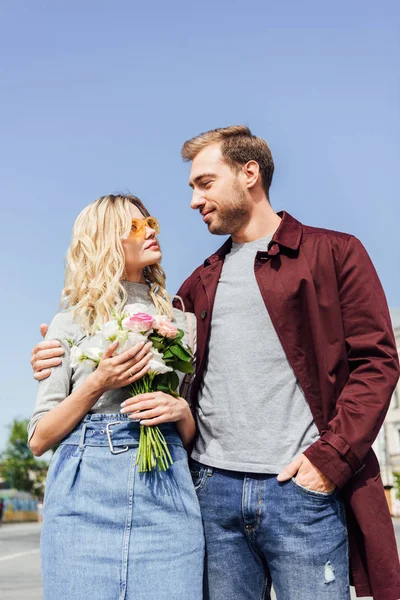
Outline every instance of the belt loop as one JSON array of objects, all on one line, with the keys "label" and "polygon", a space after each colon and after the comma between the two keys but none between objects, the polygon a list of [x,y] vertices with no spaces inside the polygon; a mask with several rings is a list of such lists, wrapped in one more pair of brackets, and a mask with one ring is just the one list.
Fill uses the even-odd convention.
[{"label": "belt loop", "polygon": [[87,423],[84,423],[82,427],[82,430],[80,438],[79,447],[80,450],[83,450],[85,445],[85,436],[87,428]]}]

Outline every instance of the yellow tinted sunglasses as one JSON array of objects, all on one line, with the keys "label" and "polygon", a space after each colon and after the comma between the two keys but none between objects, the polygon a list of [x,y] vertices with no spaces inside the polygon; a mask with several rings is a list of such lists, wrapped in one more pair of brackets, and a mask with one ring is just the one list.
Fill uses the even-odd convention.
[{"label": "yellow tinted sunglasses", "polygon": [[145,233],[145,228],[148,227],[154,230],[156,234],[160,233],[160,228],[159,223],[156,218],[150,216],[143,219],[133,218],[132,221],[131,233],[134,235],[141,235]]}]

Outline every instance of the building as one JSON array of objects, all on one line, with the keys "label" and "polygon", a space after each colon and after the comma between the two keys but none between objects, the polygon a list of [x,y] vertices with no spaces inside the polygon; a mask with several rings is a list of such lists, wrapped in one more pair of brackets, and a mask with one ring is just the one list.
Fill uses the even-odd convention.
[{"label": "building", "polygon": [[[400,473],[400,380],[392,397],[391,404],[384,423],[373,447],[378,457],[380,463],[382,480],[384,484],[391,513],[395,516],[400,516],[400,500],[396,496],[396,491],[394,473]],[[395,309],[391,309],[392,322],[395,334],[397,347],[400,357],[400,308]]]}]

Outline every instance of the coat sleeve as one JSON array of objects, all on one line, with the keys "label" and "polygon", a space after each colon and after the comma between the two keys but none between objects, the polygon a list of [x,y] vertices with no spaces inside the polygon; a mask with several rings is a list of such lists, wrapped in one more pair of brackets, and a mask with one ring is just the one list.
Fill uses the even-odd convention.
[{"label": "coat sleeve", "polygon": [[380,282],[373,265],[361,242],[351,236],[344,247],[338,271],[338,286],[343,326],[350,374],[348,380],[337,401],[335,415],[328,425],[328,430],[322,433],[320,439],[310,446],[304,453],[311,462],[340,488],[364,466],[364,459],[375,439],[383,422],[399,377],[399,362],[387,302]]}]

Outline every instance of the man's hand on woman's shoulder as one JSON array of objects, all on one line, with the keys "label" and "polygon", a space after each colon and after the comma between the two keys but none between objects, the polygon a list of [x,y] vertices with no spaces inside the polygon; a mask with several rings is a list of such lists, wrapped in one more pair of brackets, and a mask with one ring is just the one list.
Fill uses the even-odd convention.
[{"label": "man's hand on woman's shoulder", "polygon": [[[64,354],[64,350],[61,344],[58,340],[47,340],[36,344],[32,350],[31,363],[34,374],[34,378],[38,381],[45,379],[51,374],[51,368],[62,363],[62,355]],[[40,332],[44,338],[48,330],[48,324],[40,324]]]}]

